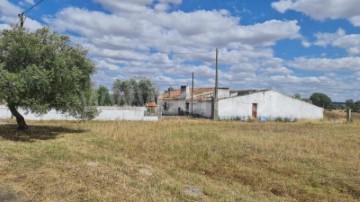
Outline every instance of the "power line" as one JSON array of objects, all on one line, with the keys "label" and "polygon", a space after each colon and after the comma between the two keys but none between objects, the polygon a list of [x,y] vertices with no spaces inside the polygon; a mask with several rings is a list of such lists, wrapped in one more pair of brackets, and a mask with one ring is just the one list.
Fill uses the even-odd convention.
[{"label": "power line", "polygon": [[24,11],[20,14],[18,15],[22,15],[28,12],[33,9],[33,8],[37,6],[45,0],[41,0],[39,1],[35,4],[26,10]]},{"label": "power line", "polygon": [[22,28],[26,19],[25,13],[29,12],[31,10],[35,7],[37,6],[45,0],[41,0],[39,1],[35,4],[26,10],[19,14],[18,15],[20,22],[20,27]]}]

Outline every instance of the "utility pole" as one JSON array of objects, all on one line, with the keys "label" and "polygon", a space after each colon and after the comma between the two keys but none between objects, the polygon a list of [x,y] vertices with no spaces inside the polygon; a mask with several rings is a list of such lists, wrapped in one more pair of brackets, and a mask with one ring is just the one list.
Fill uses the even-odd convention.
[{"label": "utility pole", "polygon": [[22,14],[18,14],[18,15],[20,22],[20,28],[24,28],[23,27],[26,17],[24,14],[25,13],[20,13]]},{"label": "utility pole", "polygon": [[191,114],[193,117],[193,112],[194,98],[194,72],[192,72],[192,85],[191,100]]},{"label": "utility pole", "polygon": [[218,49],[216,49],[216,68],[215,83],[215,98],[217,101],[218,97]]},{"label": "utility pole", "polygon": [[26,10],[19,14],[18,15],[18,16],[20,20],[20,28],[23,28],[24,23],[26,19],[25,13],[29,12],[31,10],[35,7],[37,6],[45,0],[39,0],[38,2]]},{"label": "utility pole", "polygon": [[218,54],[219,52],[217,47],[216,49],[216,66],[215,83],[215,89],[213,101],[213,120],[218,120]]},{"label": "utility pole", "polygon": [[347,109],[347,122],[351,122],[352,118],[351,117],[351,109],[349,109],[351,108]]}]

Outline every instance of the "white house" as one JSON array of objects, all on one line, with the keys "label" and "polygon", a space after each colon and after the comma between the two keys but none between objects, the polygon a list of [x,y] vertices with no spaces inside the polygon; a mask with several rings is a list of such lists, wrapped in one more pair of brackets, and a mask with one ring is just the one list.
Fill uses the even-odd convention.
[{"label": "white house", "polygon": [[[218,116],[220,120],[230,120],[234,119],[241,120],[245,120],[256,119],[265,121],[266,120],[274,120],[279,118],[292,120],[299,119],[305,119],[314,120],[323,118],[323,109],[312,104],[293,98],[272,90],[253,90],[231,91],[227,88],[219,88],[219,98],[217,102]],[[203,117],[209,118],[213,117],[214,105],[212,98],[214,94],[214,88],[197,88],[191,89],[186,86],[182,86],[180,90],[168,90],[160,97],[163,115],[177,115],[192,114]]]},{"label": "white house", "polygon": [[[214,95],[214,88],[195,88],[193,89],[187,86],[181,86],[181,89],[172,89],[170,88],[162,94],[159,98],[160,103],[157,103],[162,105],[162,111],[161,109],[163,115],[181,115],[188,114],[192,112],[199,115],[207,117],[207,115],[211,116],[211,101]],[[225,87],[220,87],[218,90],[219,98],[226,98],[230,96],[229,88]],[[210,105],[210,108],[207,106]]]},{"label": "white house", "polygon": [[314,120],[323,118],[323,108],[318,107],[312,104],[287,96],[275,91],[269,90],[265,90],[261,91],[251,91],[247,94],[242,94],[240,95],[222,99],[219,99],[218,104],[218,113],[219,119],[237,119],[246,120],[250,119],[267,120],[273,120],[279,118],[286,118],[290,120],[301,119],[305,119]]}]

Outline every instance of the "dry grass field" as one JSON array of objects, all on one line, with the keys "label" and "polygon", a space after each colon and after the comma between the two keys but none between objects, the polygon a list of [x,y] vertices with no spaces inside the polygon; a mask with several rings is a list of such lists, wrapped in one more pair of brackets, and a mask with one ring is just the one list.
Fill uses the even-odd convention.
[{"label": "dry grass field", "polygon": [[157,122],[30,122],[32,132],[28,134],[14,132],[16,127],[6,120],[0,127],[0,201],[185,201],[360,201],[360,121],[335,123],[331,121],[283,123],[267,122],[214,122],[206,120],[165,120]]}]

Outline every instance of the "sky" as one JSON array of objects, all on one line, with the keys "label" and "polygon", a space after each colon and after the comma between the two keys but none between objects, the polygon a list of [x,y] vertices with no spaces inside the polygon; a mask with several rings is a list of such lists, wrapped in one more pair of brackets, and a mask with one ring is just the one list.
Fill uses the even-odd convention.
[{"label": "sky", "polygon": [[[44,0],[26,14],[25,28],[34,30],[45,26],[57,32],[71,36],[72,40],[83,45],[89,52],[89,57],[94,61],[97,70],[93,78],[94,84],[111,87],[115,79],[126,80],[133,78],[150,78],[162,92],[169,87],[178,88],[182,85],[191,85],[191,72],[195,73],[195,87],[214,87],[216,47],[219,51],[219,85],[235,90],[256,89],[272,89],[288,95],[300,94],[302,98],[307,98],[314,92],[326,93],[333,101],[360,100],[360,0],[182,0],[84,0],[80,1],[64,0]],[[8,29],[9,25],[18,23],[18,14],[36,4],[39,0],[0,0],[0,29]]]}]

